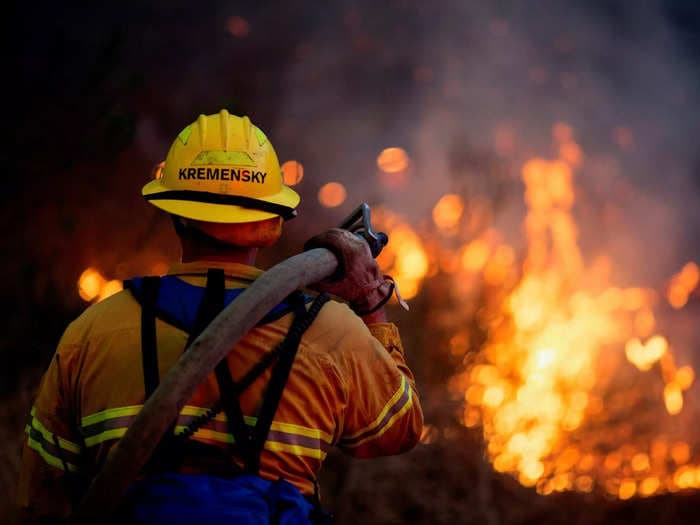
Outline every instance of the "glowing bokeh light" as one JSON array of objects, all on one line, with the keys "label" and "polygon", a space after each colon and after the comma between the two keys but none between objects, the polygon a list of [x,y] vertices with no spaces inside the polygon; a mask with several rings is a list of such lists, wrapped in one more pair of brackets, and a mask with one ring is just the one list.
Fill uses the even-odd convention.
[{"label": "glowing bokeh light", "polygon": [[116,280],[106,280],[99,271],[93,267],[87,267],[81,274],[78,280],[78,291],[81,298],[88,302],[98,302],[105,299],[123,289],[122,281]]},{"label": "glowing bokeh light", "polygon": [[288,160],[281,165],[284,182],[287,186],[294,186],[298,184],[302,181],[304,173],[303,166],[302,164],[295,160]]},{"label": "glowing bokeh light", "polygon": [[330,182],[321,187],[318,193],[318,197],[319,201],[323,206],[331,208],[339,206],[345,201],[347,195],[345,187],[341,183],[335,182]]},{"label": "glowing bokeh light", "polygon": [[381,171],[388,173],[397,173],[406,170],[409,165],[409,157],[407,153],[404,149],[397,147],[391,147],[383,150],[377,158],[377,165]]},{"label": "glowing bokeh light", "polygon": [[92,267],[89,267],[83,271],[78,280],[78,290],[81,298],[86,301],[91,301],[99,296],[100,292],[106,281],[99,271]]},{"label": "glowing bokeh light", "polygon": [[238,38],[244,38],[248,36],[250,32],[250,25],[248,21],[244,18],[239,16],[230,16],[226,21],[226,27],[229,33],[234,36]]},{"label": "glowing bokeh light", "polygon": [[453,229],[458,226],[459,222],[462,217],[464,209],[464,205],[460,196],[455,194],[447,194],[439,199],[432,212],[433,221],[438,228],[442,230],[446,230]]}]

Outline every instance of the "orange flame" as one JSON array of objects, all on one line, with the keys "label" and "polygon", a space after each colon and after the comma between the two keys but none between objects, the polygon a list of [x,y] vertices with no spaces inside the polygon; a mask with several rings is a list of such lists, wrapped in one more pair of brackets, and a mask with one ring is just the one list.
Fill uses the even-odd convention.
[{"label": "orange flame", "polygon": [[[560,122],[552,128],[558,159],[533,158],[523,165],[526,249],[519,266],[515,248],[504,243],[497,229],[489,227],[490,209],[475,199],[467,207],[461,195],[448,193],[440,198],[431,213],[438,235],[425,236],[406,219],[384,208],[372,210],[376,229],[387,232],[390,241],[377,259],[382,271],[393,276],[406,300],[415,297],[426,280],[440,272],[451,277],[456,297],[472,299],[477,285],[483,285],[479,308],[473,312],[487,340],[482,344],[462,325],[449,337],[449,352],[456,357],[474,353],[450,383],[450,389],[464,399],[463,424],[481,430],[486,444],[486,453],[496,471],[506,473],[543,495],[569,490],[587,493],[597,491],[622,500],[700,486],[700,465],[692,465],[692,447],[677,435],[630,432],[631,422],[621,431],[613,427],[619,420],[632,419],[630,410],[641,400],[655,418],[678,419],[688,413],[687,391],[696,379],[691,365],[677,366],[673,340],[662,333],[654,310],[658,294],[649,288],[613,286],[609,283],[613,261],[602,255],[587,263],[579,246],[578,229],[573,212],[576,196],[573,175],[586,159],[570,125]],[[700,283],[700,268],[690,261],[668,283],[664,297],[673,308],[683,308]],[[400,183],[411,160],[402,148],[387,148],[376,158],[383,182]],[[86,301],[100,300],[121,287],[119,281],[108,281],[95,268],[87,268],[79,280],[79,292]],[[347,195],[344,185],[332,181],[321,188],[317,196],[324,207],[336,207],[344,203]],[[294,160],[282,165],[286,184],[293,185],[303,178],[303,167]],[[428,444],[440,433],[435,426],[427,425],[420,442]],[[619,387],[616,382],[621,374],[631,386]],[[642,376],[653,388],[640,387]],[[620,132],[620,143],[633,141]]]},{"label": "orange flame", "polygon": [[151,174],[153,179],[161,179],[163,175],[163,169],[165,165],[165,161],[161,161],[155,165],[152,170]]},{"label": "orange flame", "polygon": [[[481,427],[487,446],[487,453],[496,471],[513,474],[524,486],[534,486],[542,495],[565,490],[592,491],[597,487],[622,500],[685,487],[700,487],[700,479],[687,464],[690,458],[687,445],[683,442],[661,451],[659,443],[644,445],[643,440],[619,444],[619,449],[606,454],[574,436],[585,431],[589,420],[605,421],[608,408],[601,389],[613,370],[600,369],[614,347],[624,349],[625,358],[641,373],[656,369],[664,382],[663,395],[656,402],[671,416],[683,412],[683,393],[695,380],[691,366],[676,367],[668,340],[661,334],[652,334],[656,323],[652,308],[654,294],[642,288],[615,288],[606,283],[609,261],[601,258],[586,266],[578,244],[578,229],[572,214],[575,197],[572,171],[584,159],[579,147],[573,147],[573,131],[562,122],[553,129],[563,160],[531,159],[521,169],[525,186],[527,251],[519,281],[503,300],[494,302],[495,312],[484,316],[489,337],[473,361],[453,381],[451,387],[465,398],[464,423],[469,427]],[[461,270],[454,277],[463,281],[464,275],[480,272],[486,285],[503,283],[503,274],[489,269],[498,256],[503,267],[514,264],[514,249],[478,237],[462,247]],[[688,263],[669,285],[669,303],[682,306],[700,281],[700,273],[695,263]],[[677,458],[680,469],[668,470],[664,468],[667,456]],[[683,298],[673,303],[670,290]]]},{"label": "orange flame", "polygon": [[422,282],[429,270],[429,262],[428,255],[418,234],[403,220],[399,216],[381,208],[373,211],[373,218],[379,228],[387,233],[390,241],[377,258],[377,262],[384,273],[392,275],[400,290],[401,295],[406,299],[410,299],[416,296]]}]

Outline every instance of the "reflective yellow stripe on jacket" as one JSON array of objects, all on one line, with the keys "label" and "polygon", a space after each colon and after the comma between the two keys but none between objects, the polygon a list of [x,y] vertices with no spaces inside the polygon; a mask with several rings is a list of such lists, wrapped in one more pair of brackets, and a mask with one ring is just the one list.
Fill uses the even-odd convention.
[{"label": "reflective yellow stripe on jacket", "polygon": [[376,418],[367,426],[351,435],[345,437],[341,440],[340,444],[345,447],[357,447],[370,440],[378,438],[391,428],[395,421],[401,417],[412,405],[412,390],[406,377],[402,375],[400,386],[389,400]]},{"label": "reflective yellow stripe on jacket", "polygon": [[46,463],[61,470],[67,470],[73,472],[79,471],[81,447],[77,444],[70,441],[49,431],[36,416],[36,409],[32,407],[30,423],[24,428],[27,435],[27,443],[29,447],[37,452]]},{"label": "reflective yellow stripe on jacket", "polygon": [[[332,442],[331,435],[319,430],[273,420],[265,445],[265,449],[323,460]],[[125,434],[128,427],[144,405],[133,405],[105,410],[82,418],[81,423],[83,437],[87,447],[92,447],[113,439],[119,439]],[[224,414],[219,414],[200,428],[192,437],[199,440],[223,443],[234,443],[234,436],[228,432],[227,419]],[[193,406],[185,406],[180,413],[175,429],[175,434],[182,434],[189,424],[208,411],[207,409]],[[258,418],[245,416],[245,423],[249,426],[255,426]]]}]

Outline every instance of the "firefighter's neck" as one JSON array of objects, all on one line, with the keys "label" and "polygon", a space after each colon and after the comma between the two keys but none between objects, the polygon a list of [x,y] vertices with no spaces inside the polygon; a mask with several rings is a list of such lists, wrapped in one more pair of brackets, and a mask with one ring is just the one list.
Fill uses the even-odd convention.
[{"label": "firefighter's neck", "polygon": [[187,239],[182,239],[181,261],[184,263],[198,261],[209,261],[235,263],[254,266],[259,248],[253,247],[219,246],[211,246],[191,241]]}]

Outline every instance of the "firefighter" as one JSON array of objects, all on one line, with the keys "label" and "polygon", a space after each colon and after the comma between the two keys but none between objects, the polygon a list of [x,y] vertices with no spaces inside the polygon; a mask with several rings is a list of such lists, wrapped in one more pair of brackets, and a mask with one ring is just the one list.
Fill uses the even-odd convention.
[{"label": "firefighter", "polygon": [[[175,137],[162,166],[162,176],[146,184],[141,191],[146,200],[170,215],[181,244],[181,259],[162,276],[126,280],[124,290],[87,308],[64,332],[42,381],[27,426],[18,491],[19,523],[36,523],[70,516],[89,483],[166,372],[213,317],[263,272],[254,266],[258,249],[273,245],[281,236],[283,223],[295,216],[300,196],[284,184],[276,153],[265,134],[248,119],[221,110],[218,114],[201,115]],[[414,378],[405,361],[398,328],[387,320],[383,306],[394,288],[381,274],[365,242],[348,232],[334,228],[309,240],[304,248],[327,247],[338,255],[343,274],[326,279],[311,290],[297,292],[275,308],[234,347],[189,400],[128,495],[135,504],[126,519],[153,523],[166,520],[167,511],[148,509],[147,500],[163,496],[147,482],[167,475],[169,484],[201,480],[222,499],[220,482],[255,476],[269,485],[254,485],[270,491],[270,482],[300,494],[310,505],[301,513],[319,516],[317,475],[330,447],[334,446],[359,459],[404,453],[416,445],[422,430],[422,413]],[[200,501],[187,507],[188,487],[174,493],[170,510],[183,520],[195,511],[196,523],[218,519],[219,506]],[[286,381],[267,357],[287,343],[289,328],[313,311],[316,315],[290,351]],[[272,382],[281,380],[278,399],[267,402]],[[264,418],[269,419],[260,436],[252,432]]]}]

